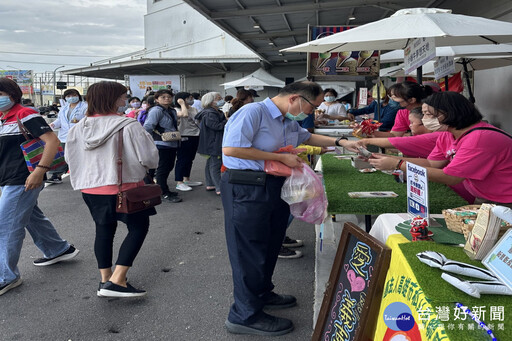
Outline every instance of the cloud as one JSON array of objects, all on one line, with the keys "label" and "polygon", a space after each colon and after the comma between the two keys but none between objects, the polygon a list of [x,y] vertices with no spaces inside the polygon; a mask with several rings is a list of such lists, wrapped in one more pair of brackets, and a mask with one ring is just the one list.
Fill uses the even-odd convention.
[{"label": "cloud", "polygon": [[[83,56],[90,56],[101,55],[115,56],[139,50],[144,47],[144,16],[146,12],[146,0],[69,0],[65,2],[58,0],[0,0],[0,14],[3,18],[0,22],[0,50],[9,51],[82,56],[78,58],[72,57],[23,55],[0,53],[0,60],[7,60],[25,62],[35,61],[61,64],[87,64],[105,57],[93,57],[87,58]],[[0,66],[4,66],[8,62],[0,61]],[[24,68],[28,68],[29,64],[23,64]],[[9,61],[9,65],[16,65]]]}]

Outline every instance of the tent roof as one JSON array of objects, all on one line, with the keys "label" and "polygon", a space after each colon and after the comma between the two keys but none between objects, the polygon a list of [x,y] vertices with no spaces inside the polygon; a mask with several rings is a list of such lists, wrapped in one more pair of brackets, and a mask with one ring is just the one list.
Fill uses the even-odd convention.
[{"label": "tent roof", "polygon": [[225,87],[225,89],[241,86],[254,87],[262,86],[277,87],[284,87],[285,82],[273,76],[261,68],[247,76],[237,80],[221,84]]}]

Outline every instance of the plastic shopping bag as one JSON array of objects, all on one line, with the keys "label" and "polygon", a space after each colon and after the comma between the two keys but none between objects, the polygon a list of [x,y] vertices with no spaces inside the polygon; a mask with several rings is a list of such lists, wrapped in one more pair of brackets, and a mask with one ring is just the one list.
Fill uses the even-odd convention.
[{"label": "plastic shopping bag", "polygon": [[319,224],[323,222],[327,214],[327,200],[321,178],[308,166],[292,168],[292,172],[291,176],[287,178],[282,188],[281,194],[281,198],[290,205],[291,214],[295,217],[308,223]]}]

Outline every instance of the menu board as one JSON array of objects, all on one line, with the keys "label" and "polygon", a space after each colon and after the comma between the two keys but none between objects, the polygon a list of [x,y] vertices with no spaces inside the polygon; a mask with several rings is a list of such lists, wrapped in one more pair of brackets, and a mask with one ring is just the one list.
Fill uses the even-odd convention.
[{"label": "menu board", "polygon": [[[380,62],[379,50],[366,50],[364,51],[351,51],[316,53],[308,53],[308,77],[332,75],[346,75],[354,76],[358,75],[371,76],[379,76]],[[353,26],[309,26],[309,39],[310,41],[326,37],[349,29]]]},{"label": "menu board", "polygon": [[346,223],[343,228],[342,234],[321,307],[312,340],[364,340],[371,339],[376,322],[385,279],[391,256],[391,250],[357,226],[351,223]]}]

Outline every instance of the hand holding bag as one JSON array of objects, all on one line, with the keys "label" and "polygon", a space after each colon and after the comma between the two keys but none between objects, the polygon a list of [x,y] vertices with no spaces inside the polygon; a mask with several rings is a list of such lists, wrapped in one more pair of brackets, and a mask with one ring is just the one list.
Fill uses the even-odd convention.
[{"label": "hand holding bag", "polygon": [[153,132],[158,135],[161,136],[162,140],[163,141],[167,142],[172,141],[181,141],[181,134],[178,130],[177,123],[174,118],[173,114],[169,114],[170,117],[172,121],[173,125],[176,130],[177,131],[172,131],[160,133],[157,129],[154,129]]},{"label": "hand holding bag", "polygon": [[149,184],[124,191],[122,191],[122,161],[123,139],[123,133],[124,127],[119,131],[118,138],[118,158],[117,162],[118,184],[118,192],[117,197],[116,212],[129,214],[138,212],[155,206],[161,204],[161,198],[162,192],[160,186],[156,184]]},{"label": "hand holding bag", "polygon": [[[45,143],[39,138],[30,138],[29,133],[18,118],[16,118],[20,132],[22,133],[26,140],[20,146],[24,156],[29,172],[32,173],[35,169],[39,163],[42,157],[44,150]],[[57,168],[65,164],[64,151],[60,144],[58,150],[52,162],[49,167],[53,169]]]}]

